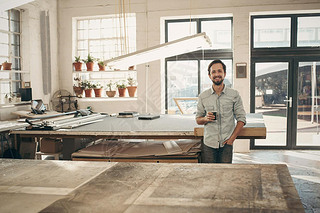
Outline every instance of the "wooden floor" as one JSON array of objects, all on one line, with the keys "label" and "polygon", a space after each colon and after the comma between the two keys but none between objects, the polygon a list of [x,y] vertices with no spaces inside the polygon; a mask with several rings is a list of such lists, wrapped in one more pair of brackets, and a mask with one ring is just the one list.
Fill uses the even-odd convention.
[{"label": "wooden floor", "polygon": [[0,169],[1,173],[0,180],[0,200],[1,212],[95,212],[259,212],[263,211],[270,212],[304,212],[300,199],[286,165],[282,164],[168,164],[134,163],[75,162],[67,161],[1,160]]}]

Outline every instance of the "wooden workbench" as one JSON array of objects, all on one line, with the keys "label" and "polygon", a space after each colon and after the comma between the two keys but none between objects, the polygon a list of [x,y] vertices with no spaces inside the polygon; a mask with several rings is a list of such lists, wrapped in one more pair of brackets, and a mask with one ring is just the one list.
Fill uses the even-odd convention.
[{"label": "wooden workbench", "polygon": [[304,210],[286,165],[280,164],[271,164],[267,165],[255,164],[169,164],[84,162],[58,161],[12,160],[0,159],[0,200],[1,212],[114,212],[202,212],[280,212],[287,213],[304,212]]},{"label": "wooden workbench", "polygon": [[[192,139],[201,138],[203,135],[203,126],[196,125],[195,116],[193,115],[161,115],[160,119],[150,120],[140,120],[136,117],[130,118],[105,117],[102,121],[78,127],[74,129],[61,129],[56,131],[36,130],[15,130],[11,131],[11,134],[27,135],[35,137],[86,137],[107,138],[112,139],[116,138],[121,139],[127,138],[168,139]],[[244,139],[262,139],[266,137],[266,128],[263,119],[262,114],[247,114],[247,123],[237,138]]]},{"label": "wooden workbench", "polygon": [[[11,133],[21,138],[25,137],[34,138],[46,137],[57,138],[62,138],[64,144],[63,153],[64,159],[71,159],[71,154],[80,148],[74,140],[84,139],[96,140],[101,138],[108,139],[203,139],[203,126],[196,125],[195,116],[193,115],[161,115],[160,119],[148,120],[139,120],[138,117],[128,118],[107,117],[98,122],[79,127],[72,129],[46,130],[27,130],[23,129],[17,130],[12,130]],[[261,139],[266,138],[266,129],[262,115],[263,114],[247,114],[247,123],[237,138],[242,139]]]}]

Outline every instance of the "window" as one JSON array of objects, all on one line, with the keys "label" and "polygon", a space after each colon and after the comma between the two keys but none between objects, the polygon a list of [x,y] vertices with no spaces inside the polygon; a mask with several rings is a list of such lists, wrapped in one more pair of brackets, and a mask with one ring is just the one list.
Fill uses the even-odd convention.
[{"label": "window", "polygon": [[252,27],[253,31],[252,40],[252,48],[257,50],[259,48],[293,48],[320,47],[320,14],[296,14],[292,15],[281,15],[259,16],[252,16]]},{"label": "window", "polygon": [[77,19],[76,23],[77,29],[77,42],[76,51],[75,55],[82,58],[86,58],[89,52],[93,57],[103,60],[109,59],[115,57],[136,51],[136,20],[134,14],[127,14],[125,22],[127,27],[123,27],[124,19],[120,18],[115,15],[98,18]]},{"label": "window", "polygon": [[254,48],[271,47],[290,47],[290,33],[291,19],[289,18],[261,18],[257,19],[254,19]]},{"label": "window", "polygon": [[[99,17],[76,18],[74,23],[76,31],[74,38],[75,38],[75,56],[80,56],[81,59],[86,59],[89,54],[96,59],[102,61],[130,53],[136,51],[136,19],[135,14],[126,14],[125,17],[117,15],[111,15]],[[80,77],[82,81],[86,80],[92,83],[99,83],[105,88],[107,84],[111,81],[114,83],[125,81],[130,77],[137,79],[136,71],[131,71],[121,70],[120,72],[114,71],[115,67],[107,67],[107,72],[99,72],[77,73],[77,77]],[[93,70],[98,71],[98,63],[95,63]]]},{"label": "window", "polygon": [[250,111],[253,113],[260,113],[264,115],[266,126],[268,126],[266,139],[251,140],[251,149],[260,148],[294,149],[307,147],[311,149],[319,149],[319,144],[316,135],[316,128],[318,124],[316,109],[319,104],[318,85],[320,81],[319,75],[320,41],[320,13],[310,13],[306,14],[286,14],[254,16],[251,17],[251,62]]},{"label": "window", "polygon": [[298,47],[309,46],[307,47],[314,46],[320,46],[320,18],[319,16],[317,17],[298,17],[298,44],[297,42]]},{"label": "window", "polygon": [[[21,24],[20,15],[20,10],[11,10],[0,13],[0,64],[6,61],[12,63],[12,70],[21,70],[20,42],[20,35],[21,37],[20,28],[20,22]],[[1,104],[3,104],[7,101],[9,97],[16,97],[17,94],[21,85],[21,75],[19,72],[9,71],[0,71],[0,96]]]},{"label": "window", "polygon": [[196,97],[203,91],[213,85],[208,77],[207,67],[212,60],[216,59],[220,59],[227,65],[227,75],[225,79],[226,86],[232,87],[233,82],[232,59],[232,18],[203,18],[190,20],[186,19],[180,20],[166,20],[166,42],[178,39],[187,36],[199,33],[204,32],[208,35],[213,45],[210,49],[203,50],[184,54],[177,56],[166,58],[166,89],[166,96],[165,108],[167,113],[172,114],[181,113],[174,101],[175,98],[182,98],[187,97],[189,98]]}]

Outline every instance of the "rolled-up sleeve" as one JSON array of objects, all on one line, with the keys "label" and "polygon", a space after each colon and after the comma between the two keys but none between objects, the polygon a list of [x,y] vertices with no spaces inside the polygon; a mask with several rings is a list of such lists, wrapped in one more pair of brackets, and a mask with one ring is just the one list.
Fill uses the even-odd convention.
[{"label": "rolled-up sleeve", "polygon": [[244,123],[245,125],[246,123],[246,113],[244,109],[243,103],[240,95],[238,94],[235,99],[234,108],[234,114],[235,118],[238,122],[240,121]]},{"label": "rolled-up sleeve", "polygon": [[197,110],[196,114],[196,118],[200,117],[204,117],[206,114],[205,109],[203,105],[201,97],[199,95],[198,99]]}]

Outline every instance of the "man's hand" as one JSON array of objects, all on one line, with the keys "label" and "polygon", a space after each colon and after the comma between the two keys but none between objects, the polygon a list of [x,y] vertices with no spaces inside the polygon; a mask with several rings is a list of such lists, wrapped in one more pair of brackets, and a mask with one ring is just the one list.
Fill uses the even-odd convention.
[{"label": "man's hand", "polygon": [[213,121],[214,119],[215,121],[215,116],[212,112],[208,112],[206,116],[209,122]]},{"label": "man's hand", "polygon": [[196,121],[198,125],[204,125],[209,122],[212,122],[215,118],[215,117],[212,112],[208,112],[206,116],[204,117],[200,117],[196,118]]},{"label": "man's hand", "polygon": [[233,145],[234,140],[233,140],[230,138],[223,142],[223,145],[228,144],[229,145]]},{"label": "man's hand", "polygon": [[230,138],[223,142],[224,146],[225,144],[232,145],[233,145],[233,143],[239,134],[242,129],[244,125],[244,123],[242,121],[238,121],[236,126]]}]

